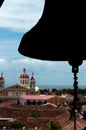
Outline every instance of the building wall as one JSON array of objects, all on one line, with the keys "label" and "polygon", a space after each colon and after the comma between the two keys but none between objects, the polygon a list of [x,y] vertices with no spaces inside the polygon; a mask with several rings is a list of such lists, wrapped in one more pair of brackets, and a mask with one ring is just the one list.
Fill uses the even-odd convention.
[{"label": "building wall", "polygon": [[27,99],[19,97],[19,101],[21,105],[42,105],[48,103],[50,103],[56,105],[56,106],[61,105],[66,102],[65,98],[60,98],[62,97],[56,96],[54,97],[49,99],[45,99],[41,98],[41,95],[39,99],[34,99],[36,98],[32,99],[28,98]]},{"label": "building wall", "polygon": [[14,90],[5,90],[4,92],[4,96],[14,96],[27,95],[29,94],[29,91],[27,90],[16,90],[18,91]]},{"label": "building wall", "polygon": [[22,88],[22,86],[18,86],[16,87],[20,87],[18,88],[15,87],[17,86],[12,86],[12,88],[10,88],[4,89],[3,94],[1,95],[6,96],[14,96],[27,95],[39,95],[40,94],[40,90],[38,91],[36,91],[34,92],[29,89],[25,88]]},{"label": "building wall", "polygon": [[47,101],[58,106],[59,105],[64,104],[66,102],[65,98],[64,98],[57,96],[55,97],[50,99]]}]

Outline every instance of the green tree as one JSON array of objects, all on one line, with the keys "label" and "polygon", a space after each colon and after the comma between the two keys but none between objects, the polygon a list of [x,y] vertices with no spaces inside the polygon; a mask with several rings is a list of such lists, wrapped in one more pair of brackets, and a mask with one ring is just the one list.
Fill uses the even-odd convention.
[{"label": "green tree", "polygon": [[46,122],[43,129],[48,130],[62,130],[61,126],[54,121],[50,120]]}]

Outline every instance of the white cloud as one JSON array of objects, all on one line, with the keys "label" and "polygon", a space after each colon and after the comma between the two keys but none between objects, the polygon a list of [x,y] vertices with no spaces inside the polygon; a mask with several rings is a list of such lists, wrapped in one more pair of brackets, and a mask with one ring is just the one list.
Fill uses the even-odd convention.
[{"label": "white cloud", "polygon": [[5,60],[6,59],[0,58],[0,73],[3,72],[7,71],[9,67],[9,63]]},{"label": "white cloud", "polygon": [[0,59],[0,64],[5,63],[5,60],[4,59]]},{"label": "white cloud", "polygon": [[23,57],[18,59],[12,60],[12,58],[10,62],[9,60],[7,61],[4,59],[0,59],[0,62],[1,66],[5,68],[6,69],[4,70],[9,69],[11,70],[12,68],[15,73],[15,70],[19,70],[23,68],[24,67],[25,67],[30,70],[31,69],[33,69],[40,72],[40,73],[43,72],[47,72],[45,71],[49,72],[47,71],[54,72],[60,72],[61,73],[66,72],[66,69],[63,68],[68,67],[67,63],[65,62],[61,63],[61,62],[44,61],[30,58],[25,58],[22,56],[20,57]]},{"label": "white cloud", "polygon": [[44,0],[6,0],[3,4],[3,5],[0,10],[0,27],[7,27],[13,29],[15,31],[20,31],[24,32],[30,30],[37,22],[41,16],[42,12],[43,12],[44,4]]},{"label": "white cloud", "polygon": [[61,62],[47,61],[40,60],[29,58],[24,58],[22,55],[21,58],[13,60],[11,58],[11,61],[8,60],[7,62],[5,59],[0,59],[0,61],[1,67],[5,69],[5,70],[8,69],[9,69],[10,72],[11,70],[15,72],[16,71],[23,70],[21,69],[26,68],[31,71],[35,70],[34,71],[36,72],[45,73],[52,73],[50,74],[55,73],[56,75],[56,72],[58,76],[62,76],[70,74],[71,70],[71,68],[67,62]]},{"label": "white cloud", "polygon": [[68,70],[65,69],[66,66],[68,69],[68,65],[70,70],[70,67],[67,62],[61,62],[47,61],[41,60],[30,58],[20,58],[22,59],[13,60],[12,63],[13,64],[16,66],[18,66],[19,63],[21,67],[21,65],[25,66],[24,65],[28,67],[26,68],[32,68],[40,70],[40,69],[44,71],[59,71],[59,72],[63,70],[63,72]]}]

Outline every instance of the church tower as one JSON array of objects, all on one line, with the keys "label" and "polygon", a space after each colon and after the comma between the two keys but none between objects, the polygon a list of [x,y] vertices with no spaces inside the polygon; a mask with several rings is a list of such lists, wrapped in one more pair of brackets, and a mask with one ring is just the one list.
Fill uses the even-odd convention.
[{"label": "church tower", "polygon": [[20,75],[20,85],[25,87],[28,88],[29,84],[29,76],[26,72],[26,69],[24,68],[22,73]]},{"label": "church tower", "polygon": [[31,92],[35,93],[33,92],[35,92],[35,87],[36,83],[35,78],[33,72],[32,75],[30,79],[30,88]]},{"label": "church tower", "polygon": [[4,91],[4,87],[5,81],[3,75],[3,73],[1,73],[0,78],[0,95],[2,96]]}]

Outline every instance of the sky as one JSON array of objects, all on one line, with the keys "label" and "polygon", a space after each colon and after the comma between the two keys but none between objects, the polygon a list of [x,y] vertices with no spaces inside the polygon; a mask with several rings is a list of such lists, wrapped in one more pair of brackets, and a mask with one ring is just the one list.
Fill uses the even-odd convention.
[{"label": "sky", "polygon": [[[67,61],[47,61],[35,59],[23,56],[18,51],[18,47],[20,43],[20,41],[23,35],[33,27],[35,26],[35,25],[41,17],[43,11],[45,0],[5,0],[1,8],[0,9],[0,73],[3,73],[3,75],[5,79],[5,85],[6,87],[19,83],[19,77],[22,72],[23,68],[26,68],[26,71],[30,77],[33,71],[36,81],[36,85],[40,87],[41,88],[53,88],[57,87],[57,89],[60,88],[73,88],[73,77],[72,68]],[[83,63],[80,67],[79,65],[79,73],[77,74],[78,78],[78,87],[80,87],[84,88],[86,85],[86,61],[83,61]]]}]

